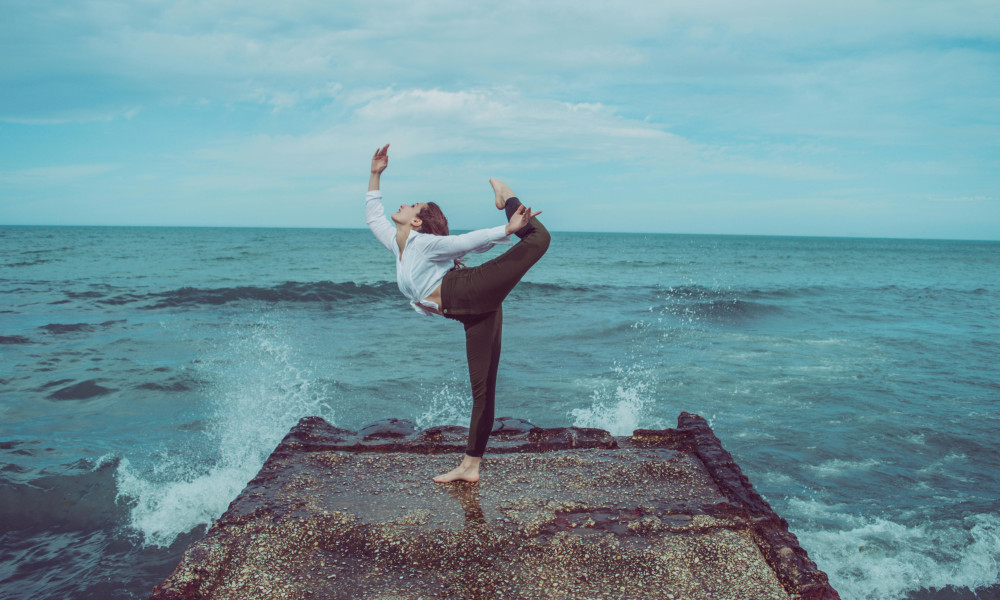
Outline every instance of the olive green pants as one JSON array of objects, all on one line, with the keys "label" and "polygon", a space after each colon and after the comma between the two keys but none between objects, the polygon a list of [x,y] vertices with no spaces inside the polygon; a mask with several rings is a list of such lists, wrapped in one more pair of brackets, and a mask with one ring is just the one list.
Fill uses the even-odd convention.
[{"label": "olive green pants", "polygon": [[[502,255],[476,267],[453,270],[446,274],[442,282],[442,313],[447,317],[462,322],[465,328],[467,358],[473,397],[473,405],[466,454],[475,457],[483,456],[493,426],[496,383],[501,348],[502,326],[502,302],[521,279],[546,251],[550,242],[549,233],[535,217],[526,226],[515,234],[522,239]],[[509,219],[522,203],[516,198],[509,198],[504,209]]]}]

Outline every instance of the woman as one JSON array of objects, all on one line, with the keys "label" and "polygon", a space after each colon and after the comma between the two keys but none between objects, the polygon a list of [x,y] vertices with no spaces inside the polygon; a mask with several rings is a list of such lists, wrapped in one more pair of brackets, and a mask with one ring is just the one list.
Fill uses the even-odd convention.
[{"label": "woman", "polygon": [[[434,478],[435,482],[478,481],[480,462],[493,426],[496,380],[501,346],[502,302],[529,269],[546,252],[550,239],[548,232],[535,217],[540,213],[524,207],[505,183],[490,178],[495,195],[496,208],[507,211],[508,225],[453,236],[449,235],[447,220],[434,202],[403,205],[391,217],[391,223],[385,219],[381,201],[380,178],[388,163],[388,144],[376,151],[372,160],[369,190],[366,199],[366,220],[375,237],[396,256],[397,284],[417,312],[426,315],[439,315],[462,322],[465,328],[467,357],[473,396],[473,408],[465,456],[458,467]],[[522,240],[502,255],[474,268],[460,268],[459,258],[470,252],[483,252],[498,243],[510,243],[510,234],[516,234]]]}]

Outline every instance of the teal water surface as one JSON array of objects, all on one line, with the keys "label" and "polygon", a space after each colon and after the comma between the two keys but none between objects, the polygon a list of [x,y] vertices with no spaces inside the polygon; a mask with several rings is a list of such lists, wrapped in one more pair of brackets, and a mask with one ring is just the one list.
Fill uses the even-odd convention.
[{"label": "teal water surface", "polygon": [[[1000,550],[1000,457],[993,438],[1000,425],[1000,242],[565,233],[556,232],[550,250],[507,300],[497,410],[545,426],[597,426],[625,435],[637,427],[671,427],[682,409],[702,415],[845,599],[998,598]],[[467,423],[470,407],[461,325],[415,314],[395,287],[393,258],[364,230],[1,227],[0,243],[0,597],[65,598],[141,598],[174,567],[182,549],[224,510],[291,426],[302,416],[318,414],[337,426],[355,429],[386,416],[409,418],[421,426]],[[499,250],[469,260],[473,264],[499,254]]]}]

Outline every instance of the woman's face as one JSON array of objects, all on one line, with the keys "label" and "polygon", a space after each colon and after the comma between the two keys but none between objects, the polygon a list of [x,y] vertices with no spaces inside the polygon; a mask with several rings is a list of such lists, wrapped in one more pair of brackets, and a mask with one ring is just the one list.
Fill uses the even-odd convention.
[{"label": "woman's face", "polygon": [[415,203],[417,204],[405,205],[401,205],[396,213],[393,213],[391,219],[398,224],[408,224],[412,223],[413,219],[417,219],[420,211],[427,207],[426,203]]}]

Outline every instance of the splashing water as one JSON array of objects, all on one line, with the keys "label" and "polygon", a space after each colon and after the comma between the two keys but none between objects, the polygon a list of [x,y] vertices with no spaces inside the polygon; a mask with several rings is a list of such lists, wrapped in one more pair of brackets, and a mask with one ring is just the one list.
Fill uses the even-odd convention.
[{"label": "splashing water", "polygon": [[472,404],[472,400],[466,383],[449,382],[432,394],[430,404],[423,412],[416,417],[416,425],[418,429],[424,429],[432,426],[443,425],[458,425],[468,427]]},{"label": "splashing water", "polygon": [[332,422],[333,410],[324,402],[325,390],[308,369],[297,366],[298,356],[281,327],[265,319],[247,325],[237,323],[232,327],[233,335],[219,356],[202,362],[206,380],[212,381],[208,402],[210,416],[199,444],[172,451],[161,451],[158,456],[132,461],[123,457],[116,474],[119,501],[130,503],[129,526],[141,535],[145,546],[168,546],[180,535],[200,526],[206,527],[223,513],[227,506],[256,474],[278,442],[302,416],[321,415]]},{"label": "splashing water", "polygon": [[633,364],[626,368],[616,362],[613,368],[614,379],[612,383],[605,382],[592,392],[592,405],[588,408],[578,408],[571,411],[574,426],[604,429],[617,436],[630,435],[638,427],[663,427],[659,420],[649,414],[655,403],[653,395],[656,385],[655,377],[649,369],[640,364]]},{"label": "splashing water", "polygon": [[879,600],[904,598],[908,593],[922,588],[939,589],[948,586],[966,587],[971,590],[996,585],[1000,580],[1000,518],[990,513],[971,514],[957,521],[933,521],[906,524],[880,517],[853,515],[840,512],[838,508],[813,500],[791,499],[788,511],[836,523],[837,527],[815,530],[807,529],[796,532],[803,546],[809,549],[810,556],[829,576],[831,582],[845,600]]}]

